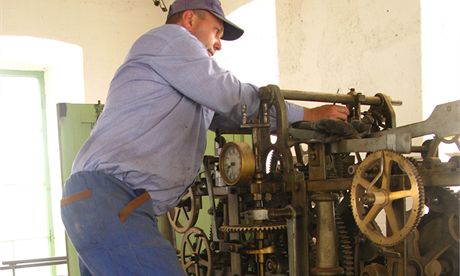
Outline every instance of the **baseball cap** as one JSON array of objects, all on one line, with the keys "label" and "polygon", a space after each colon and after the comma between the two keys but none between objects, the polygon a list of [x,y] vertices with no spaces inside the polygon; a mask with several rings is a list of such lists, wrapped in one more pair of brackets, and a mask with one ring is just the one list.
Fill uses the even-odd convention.
[{"label": "baseball cap", "polygon": [[235,40],[239,38],[245,31],[230,21],[226,19],[220,2],[219,0],[175,0],[170,6],[168,14],[168,18],[173,15],[180,12],[187,10],[195,10],[193,9],[207,10],[215,16],[223,21],[224,29],[224,33],[221,39],[224,40]]}]

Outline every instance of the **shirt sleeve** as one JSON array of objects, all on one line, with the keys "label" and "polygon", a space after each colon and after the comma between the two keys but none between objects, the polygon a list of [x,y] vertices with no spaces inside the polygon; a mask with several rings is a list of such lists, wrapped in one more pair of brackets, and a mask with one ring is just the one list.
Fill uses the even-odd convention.
[{"label": "shirt sleeve", "polygon": [[[239,122],[234,121],[217,113],[215,113],[212,121],[210,126],[210,130],[222,129],[227,130],[235,130],[239,129],[241,125],[241,121]],[[298,121],[302,121],[304,116],[304,108],[298,105],[292,103],[286,102],[286,106],[288,117],[288,125]],[[276,126],[276,111],[274,107],[270,111],[269,115],[270,117],[270,126],[271,130],[275,130]]]},{"label": "shirt sleeve", "polygon": [[[200,41],[186,30],[179,26],[169,26],[174,35],[162,33],[148,34],[141,37],[134,45],[128,58],[133,62],[139,61],[149,67],[177,91],[193,101],[214,111],[215,115],[210,129],[223,128],[237,129],[242,121],[241,114],[242,106],[247,105],[248,118],[254,118],[257,114],[260,103],[257,86],[239,81],[231,72],[220,67],[213,58],[208,56],[206,49]],[[287,103],[288,117],[290,122],[298,121],[303,119],[303,108],[295,104]],[[271,125],[275,126],[276,119],[271,111]]]},{"label": "shirt sleeve", "polygon": [[257,93],[257,87],[251,84],[241,82],[232,74],[227,70],[220,67],[213,58],[208,56],[207,51],[200,41],[190,34],[184,29],[182,34],[173,38],[169,38],[162,48],[154,51],[154,42],[160,38],[147,35],[137,41],[132,52],[142,53],[142,61],[147,63],[150,67],[177,91],[194,101],[234,121],[241,122],[241,108],[244,103],[248,108],[248,115],[253,117],[256,113],[260,102]]}]

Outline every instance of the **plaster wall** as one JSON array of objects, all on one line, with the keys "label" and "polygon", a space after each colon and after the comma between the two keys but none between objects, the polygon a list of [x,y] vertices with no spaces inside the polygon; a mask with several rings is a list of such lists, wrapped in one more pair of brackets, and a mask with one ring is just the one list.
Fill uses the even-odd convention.
[{"label": "plaster wall", "polygon": [[146,0],[117,1],[113,0],[46,0],[42,1],[26,0],[0,0],[0,35],[23,36],[29,36],[57,40],[81,46],[83,51],[84,77],[84,88],[86,102],[96,102],[100,99],[104,102],[110,81],[115,71],[124,58],[133,41],[144,32],[155,26],[162,24],[167,15],[154,5],[152,1]]},{"label": "plaster wall", "polygon": [[[399,125],[421,119],[421,71],[420,28],[420,4],[418,0],[401,1],[393,0],[385,1],[381,0],[368,2],[364,0],[344,1],[293,0],[283,1],[277,0],[276,5],[278,51],[280,78],[279,83],[282,88],[335,93],[339,88],[341,93],[346,93],[352,87],[370,96],[380,92],[388,94],[394,99],[402,100],[404,105],[396,108]],[[83,54],[85,102],[104,101],[110,81],[115,71],[123,60],[130,46],[137,37],[151,28],[163,24],[167,15],[147,0],[126,1],[104,0],[47,0],[43,1],[23,0],[0,0],[0,35],[30,36],[57,40],[81,46]],[[224,8],[228,13],[249,2],[249,0],[222,0]],[[172,0],[164,0],[168,7]],[[263,14],[254,14],[254,20]]]},{"label": "plaster wall", "polygon": [[383,0],[371,1],[361,0],[345,1],[293,0],[289,1],[277,1],[278,45],[280,65],[280,86],[289,89],[336,93],[337,89],[346,94],[350,88],[371,96],[377,93],[385,93],[393,99],[402,100],[404,105],[395,108],[398,126],[422,120],[421,69],[420,6],[419,0],[400,1],[396,0]]},{"label": "plaster wall", "polygon": [[[84,94],[85,102],[92,103],[100,100],[104,103],[110,82],[116,70],[124,59],[127,52],[136,38],[148,30],[164,23],[167,14],[154,6],[152,0],[129,0],[125,1],[107,0],[44,0],[40,1],[28,0],[0,0],[0,36],[29,36],[61,41],[81,46],[83,54]],[[247,2],[246,0],[223,1],[224,10],[228,13]],[[170,0],[163,0],[167,7],[174,1]],[[21,64],[20,68],[13,68],[28,70],[27,65]],[[37,69],[35,63],[32,69]]]},{"label": "plaster wall", "polygon": [[[276,7],[279,71],[279,83],[282,88],[335,93],[339,88],[341,93],[345,93],[352,87],[368,95],[381,92],[404,102],[403,106],[396,108],[399,125],[422,120],[421,85],[420,0],[378,0],[374,1],[358,0],[339,1],[329,0],[276,0]],[[167,15],[149,0],[128,0],[124,1],[108,0],[0,0],[0,36],[28,36],[65,42],[82,48],[72,47],[62,55],[42,56],[36,64],[21,63],[18,69],[33,70],[47,69],[46,74],[67,82],[68,89],[46,82],[58,99],[58,93],[68,93],[72,90],[85,92],[82,97],[70,97],[66,99],[91,103],[105,99],[111,78],[135,39],[149,29],[163,24]],[[37,53],[45,52],[46,44],[32,45],[29,39],[24,39],[21,50],[25,59],[32,54],[29,48],[34,47]],[[251,0],[222,0],[227,15]],[[249,15],[254,25],[269,15],[258,10]],[[9,46],[5,39],[0,39],[0,61],[10,58],[9,54],[1,51]],[[247,55],[235,54],[234,59],[241,64],[248,64]],[[66,80],[66,75],[81,75],[76,79],[83,79],[84,84]],[[255,49],[264,47],[263,43],[254,39]],[[55,59],[53,66],[48,66],[49,59]],[[163,0],[168,7],[172,0]],[[63,69],[68,64],[73,70]],[[83,66],[78,60],[83,57]],[[246,53],[254,55],[255,50]]]}]

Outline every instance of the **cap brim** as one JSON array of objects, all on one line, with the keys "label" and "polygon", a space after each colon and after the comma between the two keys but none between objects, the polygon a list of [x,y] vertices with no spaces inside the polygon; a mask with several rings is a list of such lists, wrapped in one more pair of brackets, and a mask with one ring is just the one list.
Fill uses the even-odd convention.
[{"label": "cap brim", "polygon": [[221,39],[224,40],[230,41],[235,40],[242,36],[244,32],[244,30],[239,27],[235,24],[225,18],[223,18],[219,15],[211,11],[210,12],[215,16],[223,21],[224,29],[224,33]]}]

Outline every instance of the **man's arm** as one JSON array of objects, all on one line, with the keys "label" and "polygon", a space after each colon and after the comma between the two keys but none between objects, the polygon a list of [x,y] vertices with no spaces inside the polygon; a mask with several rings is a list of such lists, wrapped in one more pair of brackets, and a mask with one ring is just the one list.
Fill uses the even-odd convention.
[{"label": "man's arm", "polygon": [[312,108],[304,108],[304,115],[303,119],[306,121],[317,121],[323,119],[334,119],[341,120],[345,121],[346,120],[348,115],[349,115],[349,111],[345,106],[339,105],[335,105],[331,104],[333,105],[323,105],[318,107]]},{"label": "man's arm", "polygon": [[[330,119],[341,120],[346,121],[349,111],[345,106],[339,105],[323,105],[318,107],[312,108],[304,108],[292,103],[286,102],[286,106],[288,115],[289,124],[297,121],[302,120],[302,108],[303,110],[303,121],[317,121],[323,119]],[[212,130],[219,128],[227,130],[239,129],[241,122],[233,121],[229,119],[216,113],[213,118],[210,128]],[[272,127],[276,127],[276,117],[272,111],[270,118]]]}]

